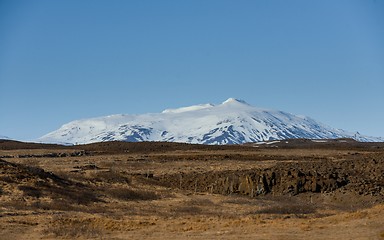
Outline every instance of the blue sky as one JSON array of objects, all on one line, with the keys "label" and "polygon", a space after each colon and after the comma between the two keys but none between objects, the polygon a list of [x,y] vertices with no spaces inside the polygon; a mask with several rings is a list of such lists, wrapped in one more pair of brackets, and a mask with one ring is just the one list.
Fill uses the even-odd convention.
[{"label": "blue sky", "polygon": [[384,136],[384,1],[374,0],[276,1],[272,0],[238,1],[213,0],[205,1],[149,1],[79,1],[75,0],[57,1],[46,0],[26,1],[0,0],[0,134],[22,140],[33,140],[73,120],[120,113],[135,114],[161,111],[166,108],[173,108],[204,103],[220,103],[230,97],[240,98],[255,106],[281,110],[296,114],[306,115],[334,127],[374,136]]}]

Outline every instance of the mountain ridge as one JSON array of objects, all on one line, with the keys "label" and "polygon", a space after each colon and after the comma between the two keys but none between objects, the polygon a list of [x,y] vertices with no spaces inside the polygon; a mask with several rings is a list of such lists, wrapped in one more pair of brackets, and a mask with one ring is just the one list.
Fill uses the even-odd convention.
[{"label": "mountain ridge", "polygon": [[167,109],[160,113],[150,113],[138,115],[129,115],[119,114],[73,121],[65,124],[60,128],[39,138],[38,142],[57,143],[80,144],[108,141],[127,141],[131,142],[144,141],[156,141],[179,142],[206,144],[240,144],[244,143],[287,139],[294,138],[323,139],[346,138],[352,138],[359,141],[381,141],[381,138],[370,137],[329,127],[311,118],[304,116],[299,116],[281,111],[254,107],[243,100],[230,98],[220,104],[202,104],[172,109]]},{"label": "mountain ridge", "polygon": [[2,135],[0,135],[0,139],[3,140],[10,140],[10,138],[6,136]]}]

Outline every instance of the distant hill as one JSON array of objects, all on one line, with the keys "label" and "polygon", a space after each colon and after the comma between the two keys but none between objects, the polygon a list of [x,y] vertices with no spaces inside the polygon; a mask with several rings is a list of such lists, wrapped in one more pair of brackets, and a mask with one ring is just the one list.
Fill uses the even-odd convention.
[{"label": "distant hill", "polygon": [[7,140],[9,140],[11,138],[1,135],[0,134],[0,139]]}]

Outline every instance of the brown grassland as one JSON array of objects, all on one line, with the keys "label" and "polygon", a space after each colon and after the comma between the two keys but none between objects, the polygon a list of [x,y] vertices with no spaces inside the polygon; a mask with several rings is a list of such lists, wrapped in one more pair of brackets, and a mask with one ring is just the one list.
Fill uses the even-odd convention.
[{"label": "brown grassland", "polygon": [[136,143],[111,142],[72,146],[49,145],[0,140],[0,239],[304,239],[384,239],[384,143],[360,143],[347,139],[318,142],[307,140],[292,140],[266,144],[251,144],[231,146],[212,146],[154,142]]}]

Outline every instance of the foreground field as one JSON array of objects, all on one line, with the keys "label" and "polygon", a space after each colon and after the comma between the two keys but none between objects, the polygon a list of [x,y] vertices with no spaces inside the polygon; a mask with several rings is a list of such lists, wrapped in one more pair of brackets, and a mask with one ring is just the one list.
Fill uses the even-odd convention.
[{"label": "foreground field", "polygon": [[60,238],[101,239],[248,239],[384,239],[384,143],[359,143],[349,140],[339,140],[323,142],[314,142],[307,139],[266,144],[252,144],[245,146],[210,146],[164,143],[127,143],[115,142],[68,147],[52,145],[29,144],[0,140],[0,239],[56,239]]}]

